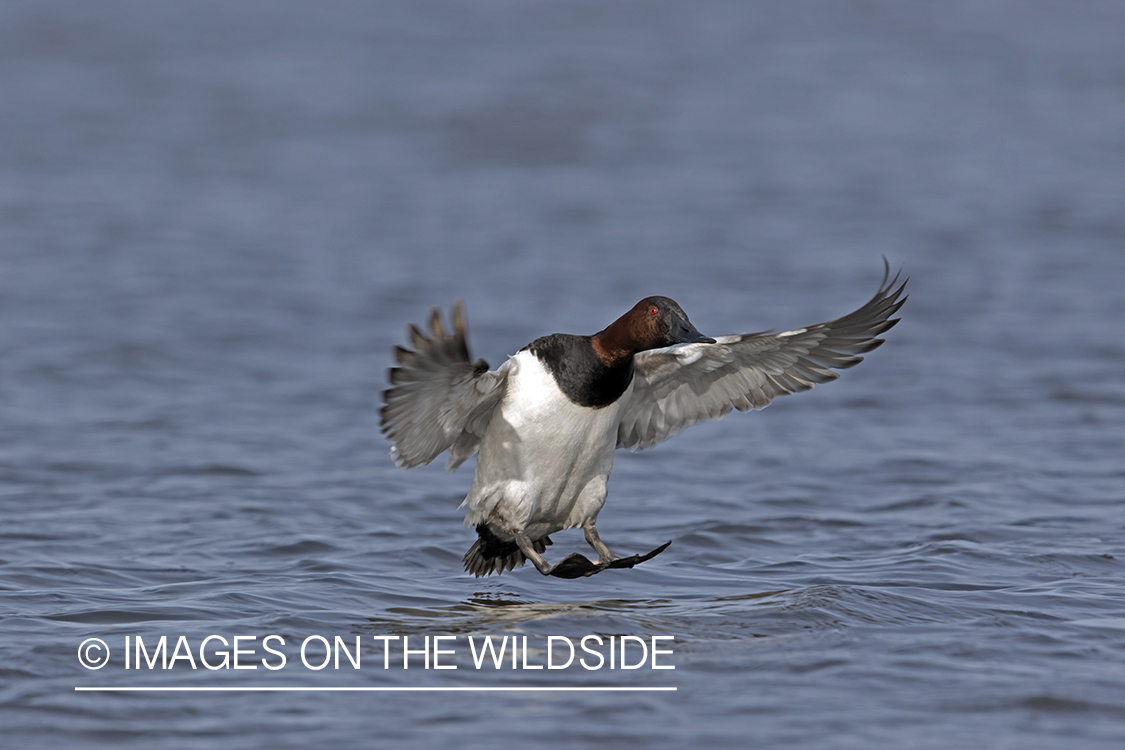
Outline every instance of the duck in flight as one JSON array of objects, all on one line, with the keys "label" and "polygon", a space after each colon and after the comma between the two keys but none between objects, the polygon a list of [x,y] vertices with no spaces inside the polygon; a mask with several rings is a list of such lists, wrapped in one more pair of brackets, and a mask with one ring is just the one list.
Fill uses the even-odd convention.
[{"label": "duck in flight", "polygon": [[[534,340],[493,371],[484,360],[471,361],[463,304],[455,301],[448,332],[436,307],[431,314],[428,337],[413,325],[407,329],[412,349],[397,347],[381,414],[383,432],[393,444],[391,455],[402,469],[425,465],[447,450],[449,472],[478,452],[474,481],[462,506],[467,508],[465,525],[475,527],[479,537],[462,559],[466,570],[478,577],[510,570],[531,560],[541,574],[567,578],[590,576],[610,568],[630,568],[661,553],[670,542],[642,555],[617,557],[599,537],[595,521],[605,501],[616,448],[638,450],[654,446],[691,425],[720,417],[733,410],[764,409],[777,396],[803,391],[840,377],[834,370],[850,368],[884,341],[877,337],[899,322],[891,317],[906,300],[897,275],[888,282],[889,266],[876,294],[857,311],[832,321],[778,333],[765,332],[710,338],[699,333],[677,302],[662,296],[646,297],[605,329],[593,335],[554,334]],[[580,527],[598,559],[592,561],[575,552],[553,566],[543,555],[552,533]]]}]

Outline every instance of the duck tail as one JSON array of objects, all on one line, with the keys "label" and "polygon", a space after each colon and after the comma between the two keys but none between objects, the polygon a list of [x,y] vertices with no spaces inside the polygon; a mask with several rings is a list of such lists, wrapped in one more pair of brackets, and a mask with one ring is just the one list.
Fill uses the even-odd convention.
[{"label": "duck tail", "polygon": [[[478,578],[494,573],[501,574],[506,570],[510,570],[525,564],[526,557],[514,541],[502,541],[489,527],[487,523],[480,523],[476,527],[479,537],[464,555],[463,560],[465,570]],[[532,542],[533,548],[537,553],[543,553],[552,542],[548,536]]]}]

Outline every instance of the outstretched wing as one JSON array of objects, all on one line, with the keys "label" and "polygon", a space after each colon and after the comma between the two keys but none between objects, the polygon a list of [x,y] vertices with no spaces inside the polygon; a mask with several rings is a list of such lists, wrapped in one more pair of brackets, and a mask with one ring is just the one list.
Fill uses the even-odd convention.
[{"label": "outstretched wing", "polygon": [[860,355],[879,347],[884,341],[876,337],[899,322],[891,316],[903,305],[905,281],[895,289],[899,275],[888,282],[889,266],[878,291],[863,307],[837,320],[775,334],[767,332],[719,337],[714,344],[694,344],[636,354],[634,390],[618,431],[618,446],[638,450],[654,446],[692,424],[721,417],[733,408],[742,411],[765,408],[775,397],[811,389],[815,385],[839,378],[834,369],[846,369],[863,360]]},{"label": "outstretched wing", "polygon": [[394,443],[390,453],[400,468],[411,468],[427,464],[445,450],[451,451],[446,470],[453,470],[475,453],[496,405],[500,399],[508,372],[508,363],[493,372],[483,359],[471,364],[466,338],[466,327],[462,300],[454,303],[451,318],[453,333],[448,335],[443,327],[439,309],[435,307],[431,314],[429,339],[412,324],[407,330],[413,350],[395,346],[394,353],[399,366],[389,370],[389,377],[392,387],[384,392],[384,405],[381,411],[383,433]]}]

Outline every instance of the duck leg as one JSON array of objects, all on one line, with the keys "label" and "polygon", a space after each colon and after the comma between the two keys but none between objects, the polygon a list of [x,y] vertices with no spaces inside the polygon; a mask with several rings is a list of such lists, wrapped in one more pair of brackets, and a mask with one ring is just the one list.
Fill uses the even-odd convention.
[{"label": "duck leg", "polygon": [[583,525],[584,532],[587,543],[598,553],[599,557],[597,562],[607,564],[617,559],[617,556],[612,553],[599,536],[594,521],[590,521]]}]

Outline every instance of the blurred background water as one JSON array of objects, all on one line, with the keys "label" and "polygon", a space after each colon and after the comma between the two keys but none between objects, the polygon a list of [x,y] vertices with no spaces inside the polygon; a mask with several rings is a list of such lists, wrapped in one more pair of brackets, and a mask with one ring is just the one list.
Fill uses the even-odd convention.
[{"label": "blurred background water", "polygon": [[[392,746],[711,747],[1120,748],[1125,740],[1125,544],[1125,338],[1125,6],[1117,2],[487,2],[10,2],[0,5],[0,724],[11,747],[350,747],[382,740]],[[614,549],[634,553],[671,539],[669,551],[640,567],[575,582],[546,580],[530,568],[478,581],[460,572],[460,556],[473,540],[458,509],[472,471],[396,470],[377,425],[390,347],[434,305],[466,298],[473,353],[493,364],[546,332],[594,333],[646,294],[672,295],[708,335],[807,325],[851,311],[876,290],[883,254],[911,276],[910,298],[886,345],[836,383],[692,430],[649,452],[619,455],[600,529]],[[675,636],[674,672],[477,671],[462,653],[456,670],[124,671],[119,651],[107,670],[85,671],[74,656],[83,639],[231,635],[345,635]],[[676,693],[76,693],[75,686],[588,686],[676,686]],[[556,536],[555,557],[585,546],[574,532]]]}]

